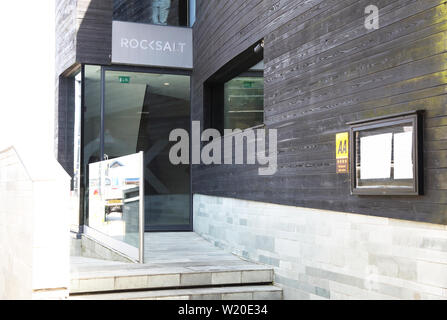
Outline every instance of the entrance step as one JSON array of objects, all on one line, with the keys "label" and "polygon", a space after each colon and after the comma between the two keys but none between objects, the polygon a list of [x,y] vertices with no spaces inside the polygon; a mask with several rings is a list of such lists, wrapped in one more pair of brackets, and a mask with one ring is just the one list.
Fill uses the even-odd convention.
[{"label": "entrance step", "polygon": [[128,264],[120,266],[122,268],[96,272],[84,272],[72,273],[70,293],[88,293],[114,291],[131,290],[185,288],[197,287],[242,285],[261,284],[271,284],[273,281],[273,270],[259,265],[244,265],[213,267],[206,266],[202,267],[198,266],[194,267],[168,267]]},{"label": "entrance step", "polygon": [[190,289],[162,290],[158,290],[138,292],[124,292],[100,294],[90,294],[86,295],[70,296],[70,300],[282,300],[282,290],[279,288],[272,285],[260,286],[248,286],[200,288]]},{"label": "entrance step", "polygon": [[193,233],[154,233],[145,235],[145,264],[140,264],[111,261],[76,256],[71,258],[71,276],[70,299],[210,299],[233,299],[237,300],[248,299],[282,299],[282,289],[273,286],[274,270],[270,267],[243,260],[214,246]]}]

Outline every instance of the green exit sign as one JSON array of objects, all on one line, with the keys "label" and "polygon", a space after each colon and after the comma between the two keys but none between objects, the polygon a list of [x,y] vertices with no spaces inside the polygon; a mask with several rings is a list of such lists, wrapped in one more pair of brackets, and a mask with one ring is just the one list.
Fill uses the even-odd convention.
[{"label": "green exit sign", "polygon": [[243,87],[246,88],[252,88],[253,86],[253,82],[249,81],[244,81],[243,83]]},{"label": "green exit sign", "polygon": [[130,77],[126,76],[119,76],[119,82],[123,84],[127,84],[130,83]]}]

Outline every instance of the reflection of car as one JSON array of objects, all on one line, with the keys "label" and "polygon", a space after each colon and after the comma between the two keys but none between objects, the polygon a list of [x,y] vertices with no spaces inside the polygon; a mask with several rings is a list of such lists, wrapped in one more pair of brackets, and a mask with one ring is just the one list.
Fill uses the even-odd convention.
[{"label": "reflection of car", "polygon": [[114,159],[107,163],[105,167],[102,183],[103,185],[103,196],[106,216],[113,212],[123,213],[123,206],[126,190],[138,186],[140,182],[140,178],[134,178],[136,170],[134,165],[127,163],[122,159],[118,160]]},{"label": "reflection of car", "polygon": [[139,178],[127,178],[123,179],[125,181],[120,181],[121,179],[116,179],[115,184],[108,178],[105,179],[106,191],[105,206],[105,210],[106,216],[112,212],[123,212],[123,201],[126,196],[126,190],[130,189],[134,189],[135,187],[139,185]]},{"label": "reflection of car", "polygon": [[106,200],[105,207],[105,211],[106,215],[110,214],[112,212],[122,212],[123,200],[121,199],[108,199],[110,200]]}]

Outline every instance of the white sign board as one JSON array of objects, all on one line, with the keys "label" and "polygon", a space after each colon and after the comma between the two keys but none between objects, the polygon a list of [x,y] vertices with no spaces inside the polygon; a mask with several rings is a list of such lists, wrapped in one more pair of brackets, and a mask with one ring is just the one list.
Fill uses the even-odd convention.
[{"label": "white sign board", "polygon": [[360,145],[361,145],[360,156],[361,166],[360,177],[362,180],[371,179],[385,179],[390,178],[391,174],[392,144],[393,133],[387,133],[385,134],[374,135],[361,138]]},{"label": "white sign board", "polygon": [[413,136],[413,131],[394,134],[394,179],[413,179],[413,162],[412,158]]},{"label": "white sign board", "polygon": [[128,22],[114,21],[112,32],[112,63],[164,67],[173,67],[185,69],[193,69],[193,50],[192,29],[184,27],[163,26]]}]

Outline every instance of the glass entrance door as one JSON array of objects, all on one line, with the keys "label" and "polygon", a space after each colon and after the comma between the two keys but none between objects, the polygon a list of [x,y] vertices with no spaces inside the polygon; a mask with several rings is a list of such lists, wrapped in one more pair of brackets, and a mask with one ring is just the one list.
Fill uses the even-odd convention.
[{"label": "glass entrance door", "polygon": [[101,150],[104,159],[113,159],[142,151],[144,155],[145,231],[188,231],[192,229],[191,210],[190,165],[172,165],[169,159],[169,151],[174,142],[169,142],[169,133],[178,127],[189,131],[190,123],[190,77],[186,75],[165,74],[134,72],[115,70],[104,70],[103,75],[103,104],[102,143]]}]

